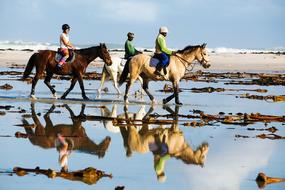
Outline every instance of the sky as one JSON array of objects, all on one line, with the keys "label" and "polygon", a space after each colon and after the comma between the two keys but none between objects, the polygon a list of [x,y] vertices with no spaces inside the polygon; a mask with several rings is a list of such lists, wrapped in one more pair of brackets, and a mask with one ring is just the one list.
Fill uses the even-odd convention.
[{"label": "sky", "polygon": [[70,39],[75,44],[94,44],[102,42],[107,43],[124,44],[127,32],[131,31],[135,33],[134,44],[139,47],[154,47],[154,42],[160,26],[167,26],[169,30],[167,38],[167,43],[168,47],[177,48],[182,48],[188,45],[201,44],[205,42],[212,48],[218,47],[239,48],[268,48],[285,47],[285,0],[177,0],[173,1],[161,0],[57,0],[0,0],[0,41],[10,41],[21,40],[27,42],[37,42],[58,43],[58,39],[61,32],[61,25],[67,23],[71,26]]}]

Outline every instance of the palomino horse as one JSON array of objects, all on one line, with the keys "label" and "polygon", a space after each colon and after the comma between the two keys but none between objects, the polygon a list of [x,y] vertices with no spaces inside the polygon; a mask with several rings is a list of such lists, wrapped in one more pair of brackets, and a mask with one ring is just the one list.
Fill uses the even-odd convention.
[{"label": "palomino horse", "polygon": [[[146,122],[142,121],[142,127],[139,131],[135,125],[129,125],[125,127],[120,127],[126,151],[126,156],[131,156],[133,152],[138,152],[142,154],[150,152],[151,146],[156,143],[156,139],[158,138],[161,140],[163,139],[164,143],[167,144],[168,149],[168,153],[170,156],[180,160],[187,164],[193,164],[203,166],[209,149],[208,143],[203,143],[194,150],[187,142],[183,134],[183,131],[179,129],[178,122],[178,118],[176,118],[172,124],[170,128],[162,126],[155,128],[149,129],[149,125],[146,120]],[[145,117],[150,113],[150,110]],[[125,114],[129,116],[129,113]]]},{"label": "palomino horse", "polygon": [[52,93],[54,98],[57,98],[55,90],[50,83],[50,81],[52,78],[53,74],[64,75],[70,75],[73,77],[69,89],[63,94],[61,98],[64,99],[74,87],[77,81],[79,81],[83,99],[88,99],[85,93],[83,81],[83,75],[86,73],[86,69],[90,62],[99,57],[104,60],[107,65],[111,65],[112,61],[106,46],[105,44],[101,44],[98,46],[91,47],[85,49],[75,50],[75,60],[69,63],[66,63],[60,71],[56,68],[57,63],[55,59],[56,52],[49,50],[43,50],[33,54],[30,58],[24,72],[23,77],[24,79],[28,77],[34,67],[36,67],[36,73],[32,81],[32,87],[30,96],[35,99],[35,87],[38,81],[46,70],[46,76],[44,82],[48,87]]},{"label": "palomino horse", "polygon": [[172,82],[174,93],[165,99],[163,99],[163,104],[165,104],[171,100],[175,97],[175,104],[183,104],[179,100],[179,95],[178,97],[179,89],[179,83],[182,78],[185,74],[187,69],[192,63],[195,60],[199,61],[201,65],[205,68],[210,67],[209,60],[206,50],[206,43],[201,45],[193,46],[188,46],[183,49],[178,51],[176,55],[170,57],[170,62],[167,68],[167,74],[164,76],[159,76],[154,74],[155,68],[150,66],[151,56],[143,54],[139,54],[133,57],[130,62],[126,65],[120,78],[119,85],[126,81],[128,75],[130,72],[130,79],[127,83],[125,92],[124,99],[127,104],[128,100],[128,96],[129,90],[132,85],[136,79],[140,76],[143,78],[143,84],[142,86],[145,91],[154,104],[155,101],[154,98],[150,93],[148,89],[148,85],[149,81],[154,80],[154,81],[161,80],[168,80]]},{"label": "palomino horse", "polygon": [[[114,86],[118,94],[121,94],[121,92],[118,86],[118,77],[122,74],[124,67],[126,63],[126,60],[122,58],[116,56],[112,56],[111,58],[112,60],[112,64],[110,65],[105,64],[102,71],[102,75],[101,79],[100,86],[98,89],[98,94],[100,94],[102,90],[105,80],[107,76],[111,77]],[[142,85],[143,83],[143,81],[141,77],[138,77],[138,78]]]},{"label": "palomino horse", "polygon": [[55,147],[55,143],[57,139],[58,133],[67,138],[66,139],[68,143],[72,144],[73,150],[83,152],[94,155],[96,155],[100,158],[104,157],[105,153],[107,150],[111,142],[111,138],[108,136],[103,139],[101,143],[97,144],[88,137],[82,124],[85,121],[84,116],[85,105],[82,103],[81,111],[79,116],[75,116],[73,111],[69,108],[68,104],[63,106],[68,110],[72,120],[72,124],[68,124],[64,123],[54,125],[49,115],[54,111],[55,107],[56,106],[52,105],[48,112],[44,116],[45,126],[43,126],[35,111],[34,104],[33,102],[31,105],[32,118],[34,123],[35,129],[33,130],[30,126],[28,121],[24,117],[22,121],[25,128],[26,134],[21,134],[17,137],[28,137],[31,143],[35,145],[39,146],[45,149],[53,148]]}]

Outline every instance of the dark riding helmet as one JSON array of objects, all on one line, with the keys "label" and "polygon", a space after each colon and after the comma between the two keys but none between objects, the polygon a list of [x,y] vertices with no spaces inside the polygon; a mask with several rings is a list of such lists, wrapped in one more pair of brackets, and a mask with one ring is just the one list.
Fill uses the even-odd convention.
[{"label": "dark riding helmet", "polygon": [[65,30],[70,29],[70,26],[67,24],[63,24],[62,26],[62,30]]},{"label": "dark riding helmet", "polygon": [[130,32],[128,32],[127,37],[130,38],[134,38],[134,33]]}]

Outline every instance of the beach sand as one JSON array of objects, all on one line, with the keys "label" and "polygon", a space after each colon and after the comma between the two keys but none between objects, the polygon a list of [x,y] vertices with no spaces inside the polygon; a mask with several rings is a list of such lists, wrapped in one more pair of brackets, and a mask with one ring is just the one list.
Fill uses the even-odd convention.
[{"label": "beach sand", "polygon": [[[285,54],[251,54],[249,53],[245,54],[231,53],[217,54],[211,53],[209,55],[211,63],[211,67],[206,71],[217,71],[240,72],[266,72],[270,71],[277,72],[285,72]],[[30,57],[34,52],[26,51],[11,51],[8,50],[4,51],[0,51],[0,67],[10,67],[15,66],[20,67],[24,67],[28,61]],[[101,59],[97,58],[96,60],[91,63],[89,67],[102,66],[103,63]],[[110,52],[111,56],[118,56],[123,57],[123,52]],[[199,69],[203,70],[203,68],[196,66],[195,70]]]}]

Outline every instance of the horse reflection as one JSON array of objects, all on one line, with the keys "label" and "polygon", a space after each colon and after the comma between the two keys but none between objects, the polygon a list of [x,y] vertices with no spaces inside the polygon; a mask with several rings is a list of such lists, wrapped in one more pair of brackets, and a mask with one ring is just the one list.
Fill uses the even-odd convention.
[{"label": "horse reflection", "polygon": [[[105,117],[120,118],[125,118],[125,113],[121,114],[118,114],[117,109],[117,104],[113,104],[111,111],[105,106],[104,105],[101,109],[101,116]],[[146,115],[145,106],[146,105],[142,105],[139,110],[135,113],[128,113],[128,117],[130,117],[136,120],[142,120],[145,115]],[[113,133],[119,133],[120,131],[120,127],[114,126],[112,120],[103,120],[103,124],[105,128],[109,131]]]},{"label": "horse reflection", "polygon": [[[151,151],[154,156],[154,167],[158,180],[162,183],[166,178],[164,171],[164,167],[166,160],[173,157],[182,161],[187,164],[191,164],[198,165],[202,167],[204,164],[209,147],[207,143],[203,143],[194,150],[187,142],[184,137],[183,132],[179,127],[177,118],[174,118],[174,121],[171,127],[166,127],[161,125],[156,128],[150,129],[148,123],[143,121],[142,123],[142,127],[139,131],[135,125],[129,125],[125,127],[120,127],[121,133],[123,138],[127,156],[130,157],[134,151],[142,154],[147,153]],[[176,113],[176,117],[178,113],[179,108],[177,105],[176,111],[171,113]],[[166,106],[166,110],[170,112],[172,109]],[[144,119],[146,119],[151,111],[149,111],[145,117],[144,115]],[[131,114],[125,113],[126,117]]]},{"label": "horse reflection", "polygon": [[50,114],[54,111],[55,107],[53,104],[48,111],[44,116],[44,119],[46,123],[46,127],[42,125],[35,111],[34,104],[31,105],[32,118],[34,122],[35,130],[31,128],[27,120],[23,118],[23,123],[26,127],[25,128],[26,132],[31,143],[46,149],[48,148],[52,148],[56,147],[56,142],[60,142],[59,133],[61,137],[65,137],[63,145],[67,143],[69,148],[67,149],[71,149],[90,154],[96,155],[100,158],[104,157],[105,153],[108,148],[111,141],[111,138],[108,136],[103,139],[100,144],[97,144],[88,137],[82,124],[85,121],[82,116],[84,116],[85,105],[83,103],[82,105],[80,114],[76,117],[73,112],[68,105],[63,105],[69,112],[72,120],[72,124],[60,124],[54,125],[50,118]]}]

